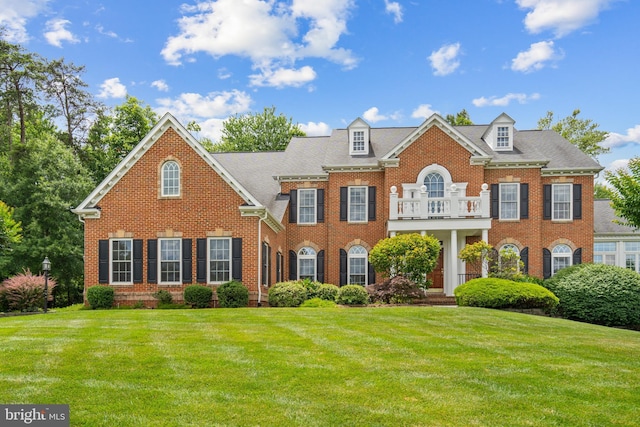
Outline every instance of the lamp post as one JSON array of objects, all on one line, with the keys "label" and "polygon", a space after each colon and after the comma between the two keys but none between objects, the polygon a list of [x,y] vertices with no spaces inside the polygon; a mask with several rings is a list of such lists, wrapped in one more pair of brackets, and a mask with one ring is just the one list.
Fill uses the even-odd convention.
[{"label": "lamp post", "polygon": [[48,293],[48,277],[51,266],[51,264],[47,256],[45,258],[42,263],[42,269],[44,273],[45,280],[44,295],[44,313],[47,313]]}]

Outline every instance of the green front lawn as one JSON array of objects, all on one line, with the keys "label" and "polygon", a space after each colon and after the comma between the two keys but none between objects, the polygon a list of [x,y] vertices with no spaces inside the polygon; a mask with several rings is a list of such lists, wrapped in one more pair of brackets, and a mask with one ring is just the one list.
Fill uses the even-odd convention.
[{"label": "green front lawn", "polygon": [[0,403],[71,404],[71,426],[292,426],[390,426],[394,425],[453,426],[637,426],[640,403],[640,333],[542,317],[476,308],[386,307],[381,308],[285,309],[266,308],[252,309],[61,311],[44,315],[0,318]]}]

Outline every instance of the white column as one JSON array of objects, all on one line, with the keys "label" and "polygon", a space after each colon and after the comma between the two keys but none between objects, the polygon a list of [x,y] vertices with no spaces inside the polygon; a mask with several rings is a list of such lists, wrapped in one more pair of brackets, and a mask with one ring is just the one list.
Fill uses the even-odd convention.
[{"label": "white column", "polygon": [[398,200],[397,187],[392,185],[389,200],[389,219],[393,220],[398,219]]},{"label": "white column", "polygon": [[448,277],[446,278],[445,293],[448,296],[453,296],[453,292],[458,283],[458,245],[457,230],[453,229],[451,232],[449,249],[449,264],[450,268]]}]

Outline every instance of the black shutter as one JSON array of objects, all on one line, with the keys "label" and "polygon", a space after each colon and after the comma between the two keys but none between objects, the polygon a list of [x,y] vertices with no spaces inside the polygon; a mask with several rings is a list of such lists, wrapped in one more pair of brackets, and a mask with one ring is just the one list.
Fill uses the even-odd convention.
[{"label": "black shutter", "polygon": [[271,248],[268,244],[267,246],[268,250],[267,265],[268,263],[267,276],[267,284],[268,286],[272,285],[272,269],[273,271],[272,264],[272,252]]},{"label": "black shutter", "polygon": [[548,184],[543,186],[543,219],[548,220],[552,218],[552,186]]},{"label": "black shutter", "polygon": [[109,240],[99,240],[98,244],[99,260],[98,277],[99,275],[99,283],[109,283]]},{"label": "black shutter", "polygon": [[151,239],[147,241],[147,283],[157,283],[157,270],[158,272],[157,263],[157,239]]},{"label": "black shutter", "polygon": [[297,256],[296,252],[291,250],[290,252],[289,250],[289,280],[297,280]]},{"label": "black shutter", "polygon": [[261,264],[262,262],[261,271],[261,284],[266,286],[267,282],[267,272],[268,268],[267,263],[268,263],[267,258],[268,257],[267,252],[268,245],[264,242],[263,242],[261,246]]},{"label": "black shutter", "polygon": [[232,279],[238,281],[242,282],[242,238],[232,238]]},{"label": "black shutter", "polygon": [[196,241],[196,281],[199,283],[207,283],[207,238],[197,238]]},{"label": "black shutter", "polygon": [[573,265],[578,265],[582,263],[582,248],[578,248],[574,251],[573,256]]},{"label": "black shutter", "polygon": [[143,264],[143,239],[133,239],[133,283],[143,283]]},{"label": "black shutter", "polygon": [[277,252],[276,255],[276,283],[281,282],[283,277],[282,275],[283,263],[283,257],[281,252]]},{"label": "black shutter", "polygon": [[343,286],[347,284],[347,253],[344,249],[340,249],[340,286]]},{"label": "black shutter", "polygon": [[325,217],[325,190],[323,189],[317,189],[316,193],[317,201],[316,199],[317,205],[317,222],[320,223],[324,223]]},{"label": "black shutter", "polygon": [[544,248],[543,249],[543,278],[546,279],[550,277],[551,277],[551,253],[548,249]]},{"label": "black shutter", "polygon": [[530,248],[526,247],[521,250],[520,255],[520,260],[522,261],[523,265],[523,272],[524,274],[528,274],[528,263],[529,265],[528,255],[529,249]]},{"label": "black shutter", "polygon": [[376,278],[375,269],[374,269],[372,264],[367,261],[368,269],[368,283],[366,284],[375,284],[376,282]]},{"label": "black shutter", "polygon": [[368,189],[368,220],[371,221],[375,221],[376,219],[376,187],[371,185]]},{"label": "black shutter", "polygon": [[182,239],[182,282],[191,284],[192,280],[192,239]]},{"label": "black shutter", "polygon": [[573,219],[582,219],[582,184],[573,184]]},{"label": "black shutter", "polygon": [[348,217],[348,187],[340,187],[340,200],[339,204],[340,208],[340,221],[347,221]]},{"label": "black shutter", "polygon": [[491,184],[491,207],[490,209],[492,218],[497,219],[499,218],[499,184]]},{"label": "black shutter", "polygon": [[297,190],[291,190],[290,193],[289,214],[289,223],[297,223]]},{"label": "black shutter", "polygon": [[325,265],[325,252],[326,251],[323,250],[319,251],[316,258],[317,266],[316,278],[320,283],[324,283],[325,273],[324,275]]},{"label": "black shutter", "polygon": [[529,184],[525,183],[520,183],[520,219],[528,219],[529,205]]}]

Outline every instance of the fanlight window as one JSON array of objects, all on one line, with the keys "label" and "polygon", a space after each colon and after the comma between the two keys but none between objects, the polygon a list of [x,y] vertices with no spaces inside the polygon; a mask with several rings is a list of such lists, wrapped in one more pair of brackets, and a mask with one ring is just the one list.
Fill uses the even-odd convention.
[{"label": "fanlight window", "polygon": [[432,172],[427,175],[424,180],[424,184],[426,187],[429,197],[444,197],[444,180],[443,176],[436,172]]}]

